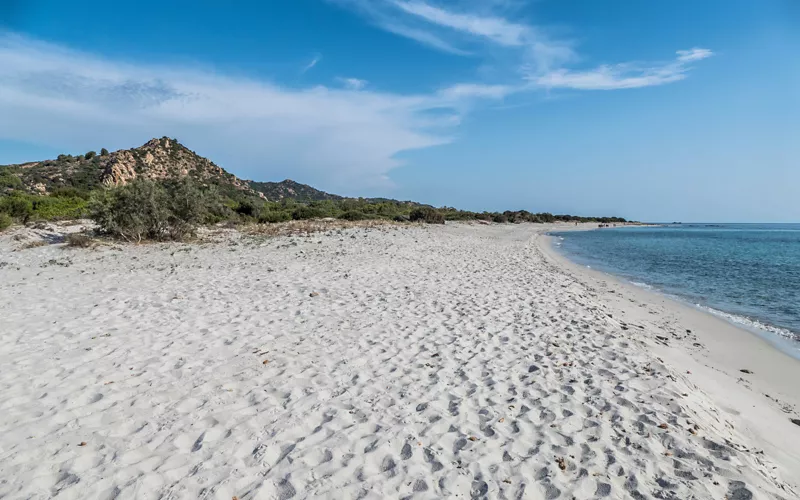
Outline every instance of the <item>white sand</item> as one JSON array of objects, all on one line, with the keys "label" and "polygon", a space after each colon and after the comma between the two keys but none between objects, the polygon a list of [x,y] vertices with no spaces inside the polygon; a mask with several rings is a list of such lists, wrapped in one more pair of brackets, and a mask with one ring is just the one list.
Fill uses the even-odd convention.
[{"label": "white sand", "polygon": [[0,498],[144,498],[193,499],[469,497],[510,498],[629,498],[700,499],[797,498],[800,479],[800,428],[788,420],[797,416],[799,364],[755,337],[708,316],[563,263],[546,248],[538,225],[447,226],[342,231],[305,237],[261,239],[231,235],[223,244],[119,246],[92,250],[63,248],[59,245],[13,251],[20,243],[3,234],[0,244]]}]

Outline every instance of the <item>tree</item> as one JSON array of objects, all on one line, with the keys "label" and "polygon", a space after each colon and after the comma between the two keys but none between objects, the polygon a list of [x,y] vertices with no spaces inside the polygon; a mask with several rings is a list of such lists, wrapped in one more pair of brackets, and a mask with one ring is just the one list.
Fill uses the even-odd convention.
[{"label": "tree", "polygon": [[97,155],[95,151],[88,151],[84,156],[86,160],[90,160]]},{"label": "tree", "polygon": [[106,148],[102,148],[100,154],[100,156],[107,156],[109,153],[107,149]]}]

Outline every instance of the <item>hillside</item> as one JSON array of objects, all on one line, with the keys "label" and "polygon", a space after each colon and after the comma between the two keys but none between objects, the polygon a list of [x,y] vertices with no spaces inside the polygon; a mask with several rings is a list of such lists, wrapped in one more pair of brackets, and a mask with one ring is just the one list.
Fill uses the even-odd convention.
[{"label": "hillside", "polygon": [[85,192],[104,186],[120,186],[137,179],[162,180],[189,176],[204,185],[215,185],[226,193],[240,193],[253,196],[264,197],[251,188],[248,182],[239,178],[187,148],[174,139],[164,137],[150,140],[141,147],[108,153],[103,149],[100,154],[92,152],[77,156],[61,155],[56,159],[1,167],[4,181],[0,186],[21,187],[32,193],[47,194],[59,188],[74,188]]},{"label": "hillside", "polygon": [[267,182],[247,181],[250,187],[257,192],[263,194],[266,199],[272,201],[279,201],[285,199],[293,199],[299,201],[341,200],[343,197],[318,190],[310,186],[287,179],[280,182]]},{"label": "hillside", "polygon": [[[351,220],[378,219],[404,221],[420,220],[442,223],[446,220],[481,220],[501,223],[514,222],[592,221],[603,223],[626,221],[617,217],[584,217],[524,211],[474,212],[447,207],[438,208],[409,201],[400,201],[382,198],[348,198],[324,192],[288,179],[280,182],[258,182],[241,179],[184,146],[173,138],[151,139],[141,147],[111,152],[102,149],[99,154],[92,151],[82,155],[60,155],[55,159],[0,167],[0,220],[7,227],[12,221],[75,219],[91,215],[90,201],[94,201],[94,214],[98,219],[100,207],[105,207],[107,220],[117,218],[120,223],[155,220],[153,214],[169,214],[169,225],[188,216],[186,226],[191,227],[199,222],[239,221],[278,222],[293,220],[336,218]],[[151,233],[156,238],[163,238],[165,224],[158,223]],[[162,182],[189,178],[192,182]],[[191,200],[182,205],[174,200]],[[154,183],[141,183],[136,180],[150,180]],[[186,210],[191,204],[191,218]],[[121,187],[109,191],[105,187]]]}]

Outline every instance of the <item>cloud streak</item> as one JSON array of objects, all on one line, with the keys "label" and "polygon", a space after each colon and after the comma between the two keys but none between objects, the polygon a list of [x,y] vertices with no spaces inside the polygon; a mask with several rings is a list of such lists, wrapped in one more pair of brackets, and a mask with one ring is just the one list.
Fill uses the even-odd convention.
[{"label": "cloud streak", "polygon": [[[698,48],[678,51],[675,60],[665,63],[623,63],[603,65],[587,70],[576,70],[568,66],[582,60],[571,40],[554,38],[546,34],[547,29],[506,18],[491,11],[493,6],[507,6],[507,1],[481,2],[482,10],[467,10],[471,2],[461,2],[459,10],[445,8],[445,4],[415,0],[330,0],[356,11],[387,31],[412,39],[434,49],[453,54],[477,56],[483,53],[494,55],[500,50],[504,60],[517,58],[517,67],[506,71],[506,81],[478,87],[473,84],[458,84],[450,90],[450,94],[459,92],[493,98],[539,88],[554,89],[601,90],[627,89],[663,85],[685,79],[691,64],[714,55],[710,49]],[[522,76],[523,82],[513,82],[511,75]]]},{"label": "cloud streak", "polygon": [[708,49],[692,48],[694,49],[677,51],[677,58],[671,62],[645,66],[634,64],[603,65],[590,70],[582,71],[576,71],[565,69],[560,69],[539,75],[529,76],[528,80],[535,85],[550,89],[559,88],[582,90],[613,90],[638,88],[662,85],[679,81],[685,79],[690,63],[711,57],[714,53]]},{"label": "cloud streak", "polygon": [[455,13],[421,2],[395,1],[391,3],[405,13],[415,16],[427,22],[474,36],[484,38],[496,44],[507,46],[523,46],[530,34],[527,26],[511,22],[499,17],[487,17],[470,14]]},{"label": "cloud streak", "polygon": [[309,63],[302,68],[301,73],[302,74],[304,74],[313,68],[322,60],[322,56],[317,54],[312,59]]}]

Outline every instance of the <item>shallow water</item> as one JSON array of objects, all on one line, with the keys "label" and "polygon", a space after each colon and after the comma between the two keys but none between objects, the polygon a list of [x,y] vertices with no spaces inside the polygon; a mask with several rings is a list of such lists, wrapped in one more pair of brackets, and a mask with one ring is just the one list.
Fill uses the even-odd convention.
[{"label": "shallow water", "polygon": [[557,248],[573,261],[622,277],[638,285],[676,296],[736,323],[796,341],[800,348],[800,224],[676,224],[660,227],[610,228],[593,231],[554,233]]}]

